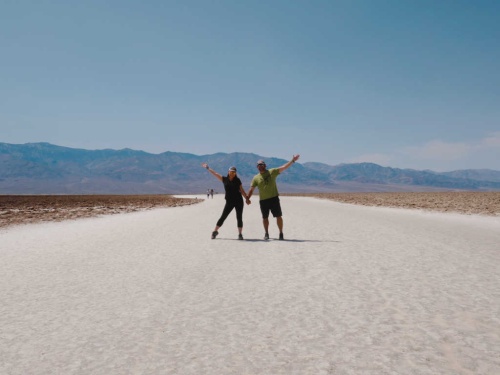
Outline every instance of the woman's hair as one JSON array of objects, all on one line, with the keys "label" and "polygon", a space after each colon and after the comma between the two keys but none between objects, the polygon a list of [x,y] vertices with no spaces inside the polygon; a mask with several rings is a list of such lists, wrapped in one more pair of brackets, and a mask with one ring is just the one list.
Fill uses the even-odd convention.
[{"label": "woman's hair", "polygon": [[232,166],[228,169],[228,173],[227,176],[229,177],[230,172],[234,171],[235,173],[235,175],[237,175],[237,171],[236,167]]}]

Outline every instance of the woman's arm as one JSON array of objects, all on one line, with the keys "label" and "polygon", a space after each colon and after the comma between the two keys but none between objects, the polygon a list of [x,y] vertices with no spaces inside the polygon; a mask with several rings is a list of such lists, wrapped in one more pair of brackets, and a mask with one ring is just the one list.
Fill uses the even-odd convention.
[{"label": "woman's arm", "polygon": [[242,185],[240,185],[240,188],[239,188],[242,195],[244,197],[247,204],[250,204],[249,195],[248,196],[244,189]]},{"label": "woman's arm", "polygon": [[242,195],[245,199],[245,200],[249,199],[249,198],[242,185],[240,185],[239,189]]},{"label": "woman's arm", "polygon": [[207,163],[202,163],[202,166],[206,169],[219,180],[222,182],[222,176],[218,173],[210,168]]}]

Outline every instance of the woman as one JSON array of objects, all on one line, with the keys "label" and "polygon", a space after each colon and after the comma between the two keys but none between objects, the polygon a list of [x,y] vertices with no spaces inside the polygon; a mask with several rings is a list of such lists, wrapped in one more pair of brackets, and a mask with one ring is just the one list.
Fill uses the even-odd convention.
[{"label": "woman", "polygon": [[218,234],[218,230],[223,224],[234,207],[236,209],[237,223],[239,234],[238,239],[243,240],[242,232],[243,226],[243,222],[242,218],[244,202],[242,196],[244,196],[246,200],[248,197],[242,186],[241,180],[237,176],[237,171],[236,167],[229,168],[227,176],[222,176],[218,173],[210,168],[207,163],[202,163],[202,166],[208,170],[213,175],[224,184],[225,192],[225,198],[226,202],[221,216],[217,222],[211,237],[214,240]]}]

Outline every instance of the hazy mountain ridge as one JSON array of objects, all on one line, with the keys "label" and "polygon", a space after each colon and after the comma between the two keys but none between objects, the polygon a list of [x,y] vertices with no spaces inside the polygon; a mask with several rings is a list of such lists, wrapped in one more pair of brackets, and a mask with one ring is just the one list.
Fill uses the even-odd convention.
[{"label": "hazy mountain ridge", "polygon": [[462,173],[465,171],[456,171],[443,173],[439,173],[430,171],[421,171],[410,169],[404,169],[385,167],[372,163],[341,164],[336,166],[329,166],[325,164],[317,163],[305,163],[304,166],[327,174],[331,180],[338,181],[354,181],[363,183],[386,184],[397,184],[423,186],[429,186],[447,188],[474,189],[489,188],[498,189],[498,184],[499,180],[486,180],[490,176],[495,177],[495,171],[487,170],[471,170],[467,173]]},{"label": "hazy mountain ridge", "polygon": [[441,173],[444,175],[452,177],[461,178],[471,179],[476,180],[483,181],[500,182],[500,171],[493,170],[487,169],[468,169],[466,170],[460,170]]},{"label": "hazy mountain ridge", "polygon": [[[189,153],[166,152],[155,154],[130,149],[114,150],[110,149],[98,150],[76,149],[44,143],[12,144],[0,143],[0,194],[145,194],[157,193],[182,194],[203,193],[208,188],[223,189],[219,181],[201,167],[201,162],[208,162],[213,169],[224,175],[230,166],[235,165],[246,189],[257,172],[255,164],[258,159],[265,159],[269,168],[281,166],[289,160],[246,153],[219,153],[207,155],[197,155]],[[280,192],[370,191],[414,191],[444,189],[485,190],[500,190],[500,171],[486,170],[467,170],[442,173],[385,167],[371,163],[340,164],[335,166],[313,162],[302,163],[298,162],[279,177]]]}]

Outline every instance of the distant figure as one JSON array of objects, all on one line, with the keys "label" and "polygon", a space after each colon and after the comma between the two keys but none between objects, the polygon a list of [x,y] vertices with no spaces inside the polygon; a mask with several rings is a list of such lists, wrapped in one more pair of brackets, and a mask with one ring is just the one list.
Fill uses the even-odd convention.
[{"label": "distant figure", "polygon": [[294,155],[290,161],[278,168],[266,169],[266,164],[264,160],[260,160],[257,162],[257,166],[259,173],[252,179],[251,186],[248,192],[247,204],[251,204],[250,199],[256,186],[259,189],[260,207],[262,215],[265,232],[264,240],[269,240],[269,235],[268,231],[269,225],[269,212],[271,212],[276,219],[279,230],[279,240],[284,240],[283,229],[283,224],[282,213],[276,181],[277,176],[289,167],[299,159],[300,155]]},{"label": "distant figure", "polygon": [[210,189],[210,194],[212,199],[213,199],[214,189]]},{"label": "distant figure", "polygon": [[[222,213],[217,223],[211,237],[214,240],[218,234],[218,231],[234,207],[235,211],[236,209],[237,224],[239,234],[237,239],[243,240],[242,232],[243,226],[243,222],[242,217],[244,204],[242,196],[244,196],[248,201],[248,197],[242,186],[241,180],[237,176],[237,171],[236,167],[229,168],[227,176],[222,176],[218,173],[210,168],[207,163],[203,163],[202,166],[223,183],[225,190],[225,198],[226,202]],[[213,195],[213,188],[211,192]]]},{"label": "distant figure", "polygon": [[207,189],[207,199],[210,198],[210,189]]}]

